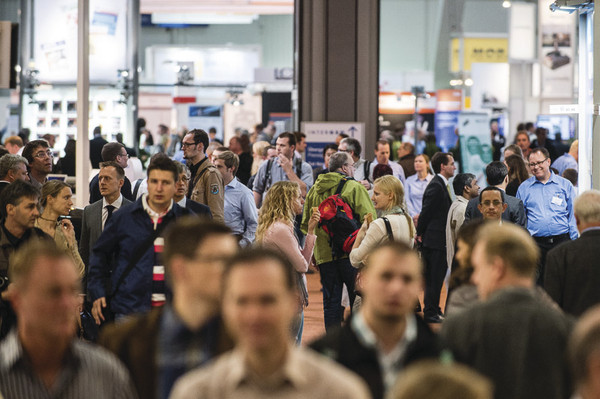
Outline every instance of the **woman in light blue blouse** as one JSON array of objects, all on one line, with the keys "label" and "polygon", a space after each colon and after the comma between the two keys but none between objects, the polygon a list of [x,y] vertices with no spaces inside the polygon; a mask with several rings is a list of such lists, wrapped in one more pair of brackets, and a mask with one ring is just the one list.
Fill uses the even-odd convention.
[{"label": "woman in light blue blouse", "polygon": [[415,157],[414,163],[416,174],[412,175],[407,178],[405,183],[406,199],[407,206],[409,213],[413,218],[415,225],[418,223],[418,217],[421,211],[422,205],[422,200],[425,189],[433,177],[433,175],[429,166],[429,157],[425,154],[420,154]]}]

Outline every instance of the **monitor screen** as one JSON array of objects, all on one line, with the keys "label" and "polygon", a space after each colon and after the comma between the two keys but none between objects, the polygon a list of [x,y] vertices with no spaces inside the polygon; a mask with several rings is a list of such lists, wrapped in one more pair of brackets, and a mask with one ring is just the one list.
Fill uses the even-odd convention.
[{"label": "monitor screen", "polygon": [[557,133],[560,133],[561,139],[565,141],[572,139],[575,135],[575,131],[574,120],[570,116],[566,115],[538,115],[537,120],[536,127],[542,127],[548,129],[549,132],[548,137],[550,139],[554,139]]}]

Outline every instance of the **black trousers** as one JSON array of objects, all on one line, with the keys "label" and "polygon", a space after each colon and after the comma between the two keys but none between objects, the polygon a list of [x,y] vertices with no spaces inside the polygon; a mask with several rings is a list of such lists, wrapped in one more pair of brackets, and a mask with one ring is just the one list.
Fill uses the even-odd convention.
[{"label": "black trousers", "polygon": [[540,258],[538,263],[538,267],[536,271],[536,282],[538,286],[543,286],[545,270],[545,266],[547,254],[551,249],[562,243],[570,240],[570,235],[567,233],[564,234],[546,237],[533,237],[537,244],[540,250]]},{"label": "black trousers", "polygon": [[424,317],[431,317],[441,313],[440,302],[441,291],[446,273],[447,273],[447,266],[446,253],[445,249],[438,249],[426,247],[423,247],[422,254],[425,268],[424,275],[425,284],[424,305]]}]

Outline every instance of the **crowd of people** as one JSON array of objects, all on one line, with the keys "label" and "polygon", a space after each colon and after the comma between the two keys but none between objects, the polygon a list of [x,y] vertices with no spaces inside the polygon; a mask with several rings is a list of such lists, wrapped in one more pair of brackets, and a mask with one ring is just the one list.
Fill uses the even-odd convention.
[{"label": "crowd of people", "polygon": [[[0,397],[5,398],[330,398],[598,398],[600,343],[600,273],[594,262],[595,244],[600,243],[600,190],[577,193],[567,171],[577,169],[577,141],[560,151],[545,135],[543,129],[521,124],[512,145],[491,125],[493,151],[485,168],[486,187],[480,187],[476,175],[458,167],[452,152],[419,153],[411,143],[395,144],[383,138],[375,142],[371,161],[357,139],[341,136],[323,149],[323,168],[315,171],[304,159],[306,136],[257,125],[251,133],[238,132],[225,147],[215,132],[196,129],[172,135],[166,126],[160,127],[160,147],[148,160],[145,178],[130,182],[124,174],[131,152],[123,143],[102,140],[100,128],[90,144],[90,161],[99,171],[90,182],[90,203],[77,219],[73,214],[72,187],[60,180],[47,180],[55,168],[53,145],[43,138],[26,142],[7,137],[0,165]],[[310,301],[306,273],[320,273],[325,334],[311,343],[303,341],[304,313]]]}]

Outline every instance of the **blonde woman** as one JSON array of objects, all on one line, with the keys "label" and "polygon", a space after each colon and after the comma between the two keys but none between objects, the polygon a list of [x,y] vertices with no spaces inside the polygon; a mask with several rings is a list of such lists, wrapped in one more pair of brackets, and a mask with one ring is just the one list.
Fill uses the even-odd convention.
[{"label": "blonde woman", "polygon": [[372,200],[377,213],[378,218],[372,222],[367,217],[358,233],[350,255],[350,261],[354,267],[359,267],[370,253],[379,245],[389,240],[388,230],[385,223],[384,216],[389,222],[394,241],[404,241],[412,247],[414,242],[415,232],[415,228],[412,219],[408,213],[404,198],[404,188],[400,180],[394,176],[390,175],[386,175],[375,180],[373,188]]},{"label": "blonde woman", "polygon": [[294,232],[294,222],[296,215],[302,214],[304,201],[297,183],[286,181],[278,181],[268,190],[259,213],[256,235],[256,243],[265,247],[277,250],[289,259],[299,276],[299,288],[301,295],[301,301],[297,321],[292,328],[292,336],[296,337],[296,342],[300,346],[303,327],[303,309],[308,303],[308,294],[305,274],[308,270],[313,251],[316,238],[315,231],[321,215],[318,210],[314,209],[308,224],[308,232],[305,243],[304,248],[300,248]]},{"label": "blonde woman", "polygon": [[39,218],[35,221],[35,226],[39,228],[54,239],[58,247],[67,251],[75,263],[81,276],[84,274],[85,267],[78,250],[78,245],[75,236],[74,226],[69,219],[63,219],[58,221],[59,216],[68,216],[73,205],[71,188],[67,183],[57,180],[53,180],[44,184],[41,191],[41,197],[40,201],[43,211]]},{"label": "blonde woman", "polygon": [[261,164],[266,160],[267,156],[267,149],[270,144],[264,141],[255,142],[252,146],[252,151],[253,161],[251,169],[251,176],[254,176],[257,172]]}]

